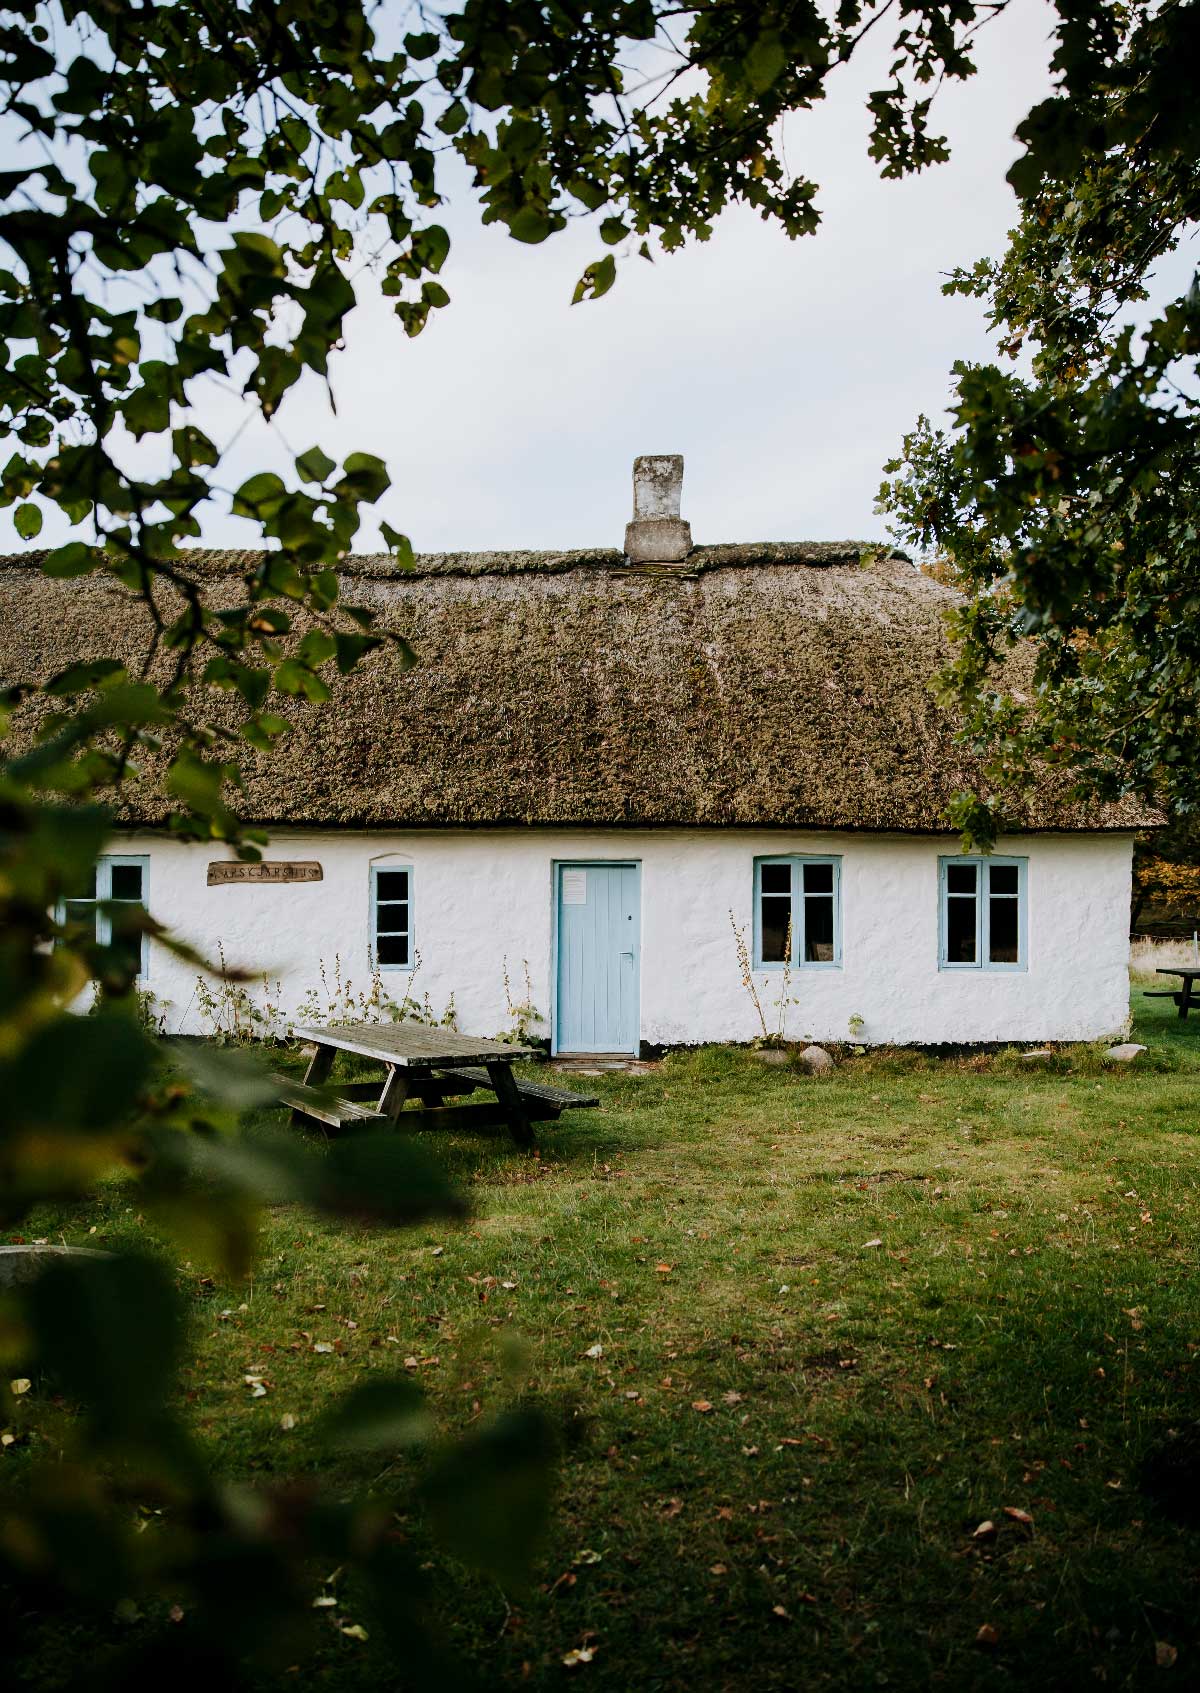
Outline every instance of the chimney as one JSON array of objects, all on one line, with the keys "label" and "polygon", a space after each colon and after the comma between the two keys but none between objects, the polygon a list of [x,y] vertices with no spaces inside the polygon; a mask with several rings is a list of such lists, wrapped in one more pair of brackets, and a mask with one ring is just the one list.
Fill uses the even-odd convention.
[{"label": "chimney", "polygon": [[625,535],[625,552],[632,563],[681,563],[693,548],[690,525],[679,517],[684,463],[683,455],[643,455],[635,458],[633,470],[634,505],[632,522],[627,525]]}]

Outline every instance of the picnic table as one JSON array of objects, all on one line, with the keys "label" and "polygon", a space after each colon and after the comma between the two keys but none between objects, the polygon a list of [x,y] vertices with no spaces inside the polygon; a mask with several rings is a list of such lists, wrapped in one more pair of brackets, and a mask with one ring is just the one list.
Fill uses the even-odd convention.
[{"label": "picnic table", "polygon": [[1193,984],[1200,976],[1200,964],[1190,968],[1159,967],[1155,973],[1171,976],[1178,976],[1182,978],[1182,986],[1178,989],[1162,990],[1146,990],[1146,997],[1167,997],[1172,999],[1179,1008],[1178,1014],[1180,1019],[1186,1019],[1189,1010],[1193,1007],[1200,1008],[1200,996],[1193,992]]},{"label": "picnic table", "polygon": [[[281,1100],[293,1107],[293,1117],[309,1117],[338,1130],[354,1125],[389,1123],[406,1128],[484,1128],[506,1126],[519,1146],[533,1145],[532,1122],[557,1119],[563,1109],[598,1106],[597,1097],[514,1077],[512,1067],[516,1061],[534,1055],[530,1048],[419,1024],[361,1024],[296,1028],[296,1038],[313,1043],[314,1051],[302,1083],[278,1075]],[[344,1052],[382,1065],[384,1074],[375,1081],[328,1085],[335,1060]],[[448,1106],[446,1099],[487,1089],[493,1098]]]}]

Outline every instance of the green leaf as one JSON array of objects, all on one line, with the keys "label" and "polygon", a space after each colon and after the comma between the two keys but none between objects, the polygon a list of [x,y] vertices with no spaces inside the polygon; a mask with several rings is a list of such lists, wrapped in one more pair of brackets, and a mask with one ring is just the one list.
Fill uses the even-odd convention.
[{"label": "green leaf", "polygon": [[616,279],[616,264],[614,256],[609,254],[587,266],[575,288],[572,303],[576,304],[589,297],[598,298],[609,291]]},{"label": "green leaf", "polygon": [[390,485],[390,478],[383,460],[374,455],[359,452],[348,455],[344,462],[343,473],[343,483],[349,487],[358,499],[370,502],[379,499]]},{"label": "green leaf", "polygon": [[112,678],[126,678],[126,668],[118,661],[109,658],[77,663],[60,672],[43,685],[43,691],[55,697],[68,697],[87,691]]},{"label": "green leaf", "polygon": [[61,578],[73,577],[89,573],[97,568],[103,558],[99,550],[74,540],[55,549],[42,561],[42,569],[49,576]]},{"label": "green leaf", "polygon": [[274,516],[282,502],[287,496],[287,489],[279,476],[271,472],[263,472],[251,477],[238,488],[233,497],[232,506],[233,514],[265,521]]},{"label": "green leaf", "polygon": [[296,469],[304,480],[316,483],[324,483],[337,468],[336,462],[321,450],[319,446],[314,446],[296,458]]},{"label": "green leaf", "polygon": [[43,523],[43,517],[40,508],[30,503],[18,505],[14,514],[14,524],[21,539],[30,540],[40,533]]},{"label": "green leaf", "polygon": [[321,1420],[316,1434],[326,1445],[360,1451],[391,1450],[419,1443],[428,1438],[435,1426],[418,1387],[409,1378],[375,1378],[358,1386],[336,1404]]},{"label": "green leaf", "polygon": [[365,654],[381,645],[381,640],[377,636],[340,633],[335,636],[337,667],[341,674],[348,674],[355,668]]},{"label": "green leaf", "polygon": [[179,1299],[168,1271],[156,1259],[131,1255],[60,1260],[41,1273],[24,1295],[42,1366],[53,1374],[65,1393],[85,1405],[99,1439],[120,1442],[139,1436],[161,1419],[174,1382],[184,1331]]},{"label": "green leaf", "polygon": [[319,1209],[361,1222],[395,1226],[414,1222],[430,1216],[465,1215],[466,1203],[442,1167],[393,1131],[361,1133],[339,1139],[332,1147],[324,1165],[321,1185],[316,1198]]},{"label": "green leaf", "polygon": [[514,239],[527,244],[540,244],[550,235],[552,227],[550,217],[545,209],[532,203],[526,203],[520,207],[509,220],[509,230]]},{"label": "green leaf", "polygon": [[435,1533],[451,1554],[512,1589],[526,1583],[548,1522],[556,1448],[546,1419],[529,1410],[505,1413],[488,1426],[449,1447],[423,1483],[422,1492]]}]

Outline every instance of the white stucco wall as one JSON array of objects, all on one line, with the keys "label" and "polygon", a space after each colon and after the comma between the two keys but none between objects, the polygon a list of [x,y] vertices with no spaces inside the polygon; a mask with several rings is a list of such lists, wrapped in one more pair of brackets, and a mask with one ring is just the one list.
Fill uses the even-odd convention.
[{"label": "white stucco wall", "polygon": [[[320,860],[325,879],[313,884],[206,886],[207,864],[224,851],[141,833],[120,836],[111,849],[149,856],[148,902],[153,915],[212,956],[220,942],[229,961],[283,980],[285,1007],[294,1012],[307,990],[318,986],[318,961],[332,978],[335,954],[356,991],[369,986],[369,866],[389,860],[412,865],[415,937],[422,961],[413,989],[440,1013],[453,992],[461,1028],[489,1036],[507,1025],[501,973],[506,957],[516,999],[524,997],[523,960],[528,960],[534,1003],[548,1020],[552,1012],[552,863],[561,860],[637,860],[641,866],[641,1039],[656,1044],[753,1039],[760,1026],[739,977],[728,912],[752,935],[753,859],[760,854],[840,854],[842,862],[842,967],[794,973],[786,1025],[788,1036],[844,1041],[852,1015],[864,1019],[860,1039],[873,1043],[1076,1040],[1105,1037],[1121,1028],[1128,1010],[1127,956],[1132,836],[1012,836],[997,849],[1028,858],[1028,969],[1017,973],[938,970],[938,856],[959,850],[955,838],[732,831],[560,831],[528,830],[394,834],[275,831],[266,857]],[[155,996],[169,1032],[204,1032],[195,997],[195,971],[154,946],[145,985]],[[780,978],[761,972],[758,987],[769,1016]],[[387,971],[384,986],[398,1000],[404,992],[404,975]]]}]

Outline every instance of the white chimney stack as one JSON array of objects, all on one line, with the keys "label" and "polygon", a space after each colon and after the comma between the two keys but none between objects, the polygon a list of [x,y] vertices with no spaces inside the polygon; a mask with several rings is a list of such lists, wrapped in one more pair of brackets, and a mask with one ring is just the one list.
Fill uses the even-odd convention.
[{"label": "white chimney stack", "polygon": [[691,525],[680,518],[681,495],[684,465],[683,455],[643,455],[635,458],[633,470],[634,503],[633,520],[626,526],[625,551],[631,563],[681,563],[692,549]]}]

